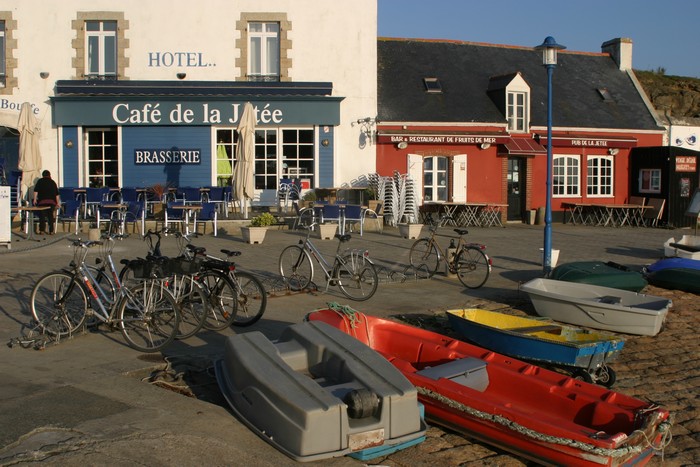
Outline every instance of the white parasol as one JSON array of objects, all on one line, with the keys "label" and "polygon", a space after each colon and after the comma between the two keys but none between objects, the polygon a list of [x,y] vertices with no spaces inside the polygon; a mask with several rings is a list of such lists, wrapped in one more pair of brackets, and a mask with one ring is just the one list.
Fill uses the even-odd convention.
[{"label": "white parasol", "polygon": [[239,137],[237,147],[237,160],[234,177],[234,187],[236,199],[240,202],[242,214],[244,218],[248,218],[248,199],[253,199],[254,189],[254,174],[255,142],[255,129],[256,123],[254,110],[251,102],[246,102],[238,126]]},{"label": "white parasol", "polygon": [[20,134],[19,143],[19,150],[18,169],[23,172],[21,186],[22,193],[26,195],[29,189],[34,186],[35,181],[40,177],[42,162],[39,147],[39,138],[40,130],[39,125],[33,113],[31,106],[27,101],[21,105],[17,128]]}]

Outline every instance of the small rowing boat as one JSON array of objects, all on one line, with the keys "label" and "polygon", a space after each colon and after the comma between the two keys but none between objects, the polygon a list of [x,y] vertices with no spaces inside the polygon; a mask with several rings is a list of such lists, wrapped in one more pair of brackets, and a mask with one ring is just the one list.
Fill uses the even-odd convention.
[{"label": "small rowing boat", "polygon": [[545,364],[568,371],[574,377],[589,382],[598,383],[611,388],[616,378],[615,370],[607,364],[618,356],[624,345],[624,340],[618,336],[602,331],[593,331],[560,324],[548,319],[523,317],[481,309],[447,310],[447,317],[452,328],[463,338],[477,345],[500,353],[540,364]]},{"label": "small rowing boat", "polygon": [[541,278],[536,278],[522,285],[519,288],[528,294],[538,315],[550,318],[560,322],[610,331],[632,334],[654,336],[660,332],[672,302],[667,299],[614,288]]},{"label": "small rowing boat", "polygon": [[406,376],[416,387],[427,418],[431,421],[539,463],[573,466],[597,466],[644,465],[670,438],[669,412],[653,404],[470,344],[433,332],[354,311],[346,307],[334,307],[310,312],[305,319],[313,322],[323,321],[356,338],[381,354]]},{"label": "small rowing boat", "polygon": [[642,290],[647,284],[642,274],[617,263],[597,261],[582,261],[580,262],[573,262],[560,265],[553,269],[548,276],[549,279],[572,282],[604,286],[613,288],[638,292]]}]

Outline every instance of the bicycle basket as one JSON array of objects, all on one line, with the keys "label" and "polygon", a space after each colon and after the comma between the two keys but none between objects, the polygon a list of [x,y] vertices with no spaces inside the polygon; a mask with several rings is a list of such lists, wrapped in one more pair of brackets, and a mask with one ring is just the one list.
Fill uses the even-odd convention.
[{"label": "bicycle basket", "polygon": [[128,266],[132,270],[134,279],[148,279],[162,276],[162,271],[158,262],[151,260],[143,259],[139,258],[134,260],[129,261]]},{"label": "bicycle basket", "polygon": [[164,272],[168,275],[172,275],[176,274],[181,275],[188,275],[195,274],[201,270],[202,258],[189,259],[184,257],[175,257],[167,260],[164,265]]}]

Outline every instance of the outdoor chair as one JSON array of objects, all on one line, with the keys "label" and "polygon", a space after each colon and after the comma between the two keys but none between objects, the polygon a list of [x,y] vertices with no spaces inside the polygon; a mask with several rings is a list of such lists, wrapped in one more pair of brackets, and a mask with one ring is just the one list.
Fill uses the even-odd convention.
[{"label": "outdoor chair", "polygon": [[360,236],[364,235],[363,234],[364,220],[363,211],[363,207],[360,205],[356,205],[350,204],[345,206],[344,210],[343,221],[344,225],[343,232],[347,232],[346,227],[350,224],[350,232],[352,232],[352,228],[354,224],[359,224],[359,228]]},{"label": "outdoor chair", "polygon": [[202,204],[202,208],[196,215],[194,219],[194,231],[198,233],[198,225],[201,223],[204,227],[203,233],[206,233],[206,222],[212,222],[214,236],[218,236],[218,228],[217,224],[218,216],[218,207],[216,203],[212,202],[206,202]]},{"label": "outdoor chair", "polygon": [[[74,199],[62,199],[62,202],[56,214],[55,222],[57,227],[53,231],[58,232],[57,226],[60,221],[64,226],[66,222],[70,225],[71,221],[75,223],[75,234],[78,235],[80,227],[80,221],[82,206],[82,201]],[[65,228],[63,228],[64,232]]]},{"label": "outdoor chair", "polygon": [[338,229],[340,234],[344,233],[342,222],[342,218],[341,213],[340,206],[336,204],[327,204],[323,205],[321,210],[322,214],[321,223],[338,223]]},{"label": "outdoor chair", "polygon": [[374,219],[377,224],[377,231],[382,234],[383,230],[383,218],[382,220],[383,203],[379,202],[374,210],[367,208],[364,209],[362,214],[363,218],[363,227],[367,218]]},{"label": "outdoor chair", "polygon": [[140,235],[143,236],[145,235],[145,228],[146,208],[144,203],[140,201],[134,202],[129,202],[126,211],[124,215],[124,224],[125,230],[129,223],[134,225],[132,231],[136,232],[136,223],[140,221]]},{"label": "outdoor chair", "polygon": [[169,229],[171,224],[177,225],[179,230],[183,232],[186,231],[186,226],[185,224],[187,220],[186,210],[181,208],[176,208],[176,206],[183,206],[186,204],[181,201],[172,201],[167,203],[164,215],[164,228]]},{"label": "outdoor chair", "polygon": [[648,205],[653,207],[644,211],[644,222],[645,226],[657,227],[662,217],[663,212],[665,205],[665,199],[655,198],[650,198],[648,201]]}]

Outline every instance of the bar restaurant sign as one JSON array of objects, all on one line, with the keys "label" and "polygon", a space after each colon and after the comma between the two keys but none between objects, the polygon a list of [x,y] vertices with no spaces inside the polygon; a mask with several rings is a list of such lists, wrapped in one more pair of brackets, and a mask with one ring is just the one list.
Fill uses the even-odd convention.
[{"label": "bar restaurant sign", "polygon": [[675,156],[675,172],[697,172],[697,160],[696,156]]}]

